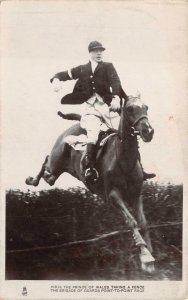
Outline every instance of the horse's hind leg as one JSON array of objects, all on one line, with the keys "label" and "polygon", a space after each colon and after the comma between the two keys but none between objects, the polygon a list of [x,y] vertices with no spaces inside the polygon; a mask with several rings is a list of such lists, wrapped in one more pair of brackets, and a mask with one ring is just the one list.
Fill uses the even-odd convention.
[{"label": "horse's hind leg", "polygon": [[48,157],[50,156],[47,156],[43,164],[42,163],[42,167],[39,173],[34,178],[30,176],[27,179],[26,177],[25,183],[28,185],[38,186],[39,183],[41,178],[43,177],[45,169],[46,164],[48,160]]},{"label": "horse's hind leg", "polygon": [[44,171],[43,178],[48,184],[52,186],[59,177],[64,171],[65,169],[65,165],[69,162],[70,158],[70,146],[62,140],[61,142],[54,146],[50,155],[45,165],[45,169]]}]

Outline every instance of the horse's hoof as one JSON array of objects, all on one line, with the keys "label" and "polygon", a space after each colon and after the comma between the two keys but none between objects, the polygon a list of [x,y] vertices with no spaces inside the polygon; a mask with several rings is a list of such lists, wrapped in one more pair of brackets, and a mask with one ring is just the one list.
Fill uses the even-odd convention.
[{"label": "horse's hoof", "polygon": [[140,258],[142,270],[143,270],[149,273],[153,273],[155,270],[154,263],[155,259],[154,258],[146,247],[141,247]]},{"label": "horse's hoof", "polygon": [[153,274],[155,271],[155,267],[153,262],[149,262],[151,263],[141,263],[141,266],[142,270],[150,274]]},{"label": "horse's hoof", "polygon": [[39,181],[34,179],[33,182],[33,186],[36,186],[34,187],[38,186],[39,182]]},{"label": "horse's hoof", "polygon": [[141,262],[146,263],[154,262],[155,260],[154,258],[146,247],[141,247],[140,258]]},{"label": "horse's hoof", "polygon": [[55,181],[49,180],[47,181],[50,186],[54,185]]},{"label": "horse's hoof", "polygon": [[57,177],[53,175],[52,175],[48,178],[44,178],[47,183],[51,186],[54,185],[55,181],[56,181]]},{"label": "horse's hoof", "polygon": [[155,178],[156,176],[156,174],[154,173],[146,173],[144,170],[143,172],[143,180],[145,181],[149,179]]},{"label": "horse's hoof", "polygon": [[28,176],[30,177],[26,178],[25,183],[28,185],[32,185],[33,177]]},{"label": "horse's hoof", "polygon": [[38,186],[38,182],[39,184],[38,180],[34,179],[33,177],[29,176],[30,177],[26,178],[25,183],[28,185]]}]

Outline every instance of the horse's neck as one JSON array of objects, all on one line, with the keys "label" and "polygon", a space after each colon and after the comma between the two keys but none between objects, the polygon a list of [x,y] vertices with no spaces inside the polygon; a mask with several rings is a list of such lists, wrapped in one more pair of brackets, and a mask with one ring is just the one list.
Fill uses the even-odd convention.
[{"label": "horse's neck", "polygon": [[138,157],[138,144],[137,137],[135,136],[131,136],[130,131],[130,126],[126,117],[122,111],[118,132],[121,143],[120,144],[119,158],[123,164],[123,160],[128,165],[131,167],[134,164]]}]

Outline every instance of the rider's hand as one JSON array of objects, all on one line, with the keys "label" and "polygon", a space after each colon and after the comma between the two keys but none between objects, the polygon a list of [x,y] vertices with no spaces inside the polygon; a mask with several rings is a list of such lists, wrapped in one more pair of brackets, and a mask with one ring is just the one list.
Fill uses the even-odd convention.
[{"label": "rider's hand", "polygon": [[119,111],[121,107],[120,100],[119,96],[115,95],[117,96],[114,96],[111,102],[110,110],[114,112],[118,112]]},{"label": "rider's hand", "polygon": [[61,82],[58,78],[54,78],[52,82],[53,88],[53,89],[55,92],[59,92],[62,87],[61,86]]}]

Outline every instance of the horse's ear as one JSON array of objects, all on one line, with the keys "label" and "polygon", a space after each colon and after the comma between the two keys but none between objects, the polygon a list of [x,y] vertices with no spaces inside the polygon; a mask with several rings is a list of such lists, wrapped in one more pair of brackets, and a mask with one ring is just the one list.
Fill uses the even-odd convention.
[{"label": "horse's ear", "polygon": [[140,99],[141,99],[141,94],[139,90],[137,90],[136,97]]}]

